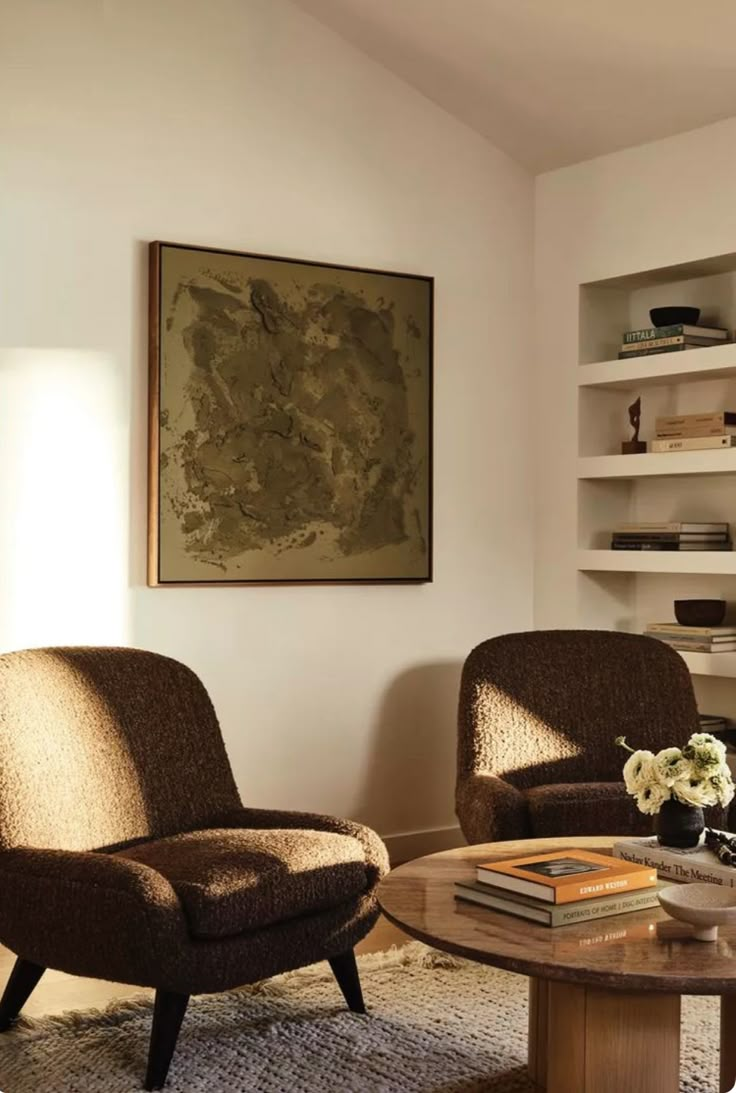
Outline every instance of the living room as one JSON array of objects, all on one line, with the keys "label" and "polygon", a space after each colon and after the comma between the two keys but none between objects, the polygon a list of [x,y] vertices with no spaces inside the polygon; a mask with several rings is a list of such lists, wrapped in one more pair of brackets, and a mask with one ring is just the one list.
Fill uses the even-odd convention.
[{"label": "living room", "polygon": [[[623,452],[622,444],[653,442],[657,416],[734,410],[736,219],[731,193],[736,106],[729,33],[736,17],[722,0],[697,10],[662,0],[601,10],[580,0],[379,0],[209,0],[1,0],[3,182],[0,401],[4,457],[0,473],[0,652],[78,647],[148,651],[187,666],[212,699],[235,789],[223,774],[222,801],[235,792],[247,808],[333,817],[376,833],[394,866],[468,847],[456,809],[460,680],[471,651],[490,639],[551,629],[629,634],[672,620],[674,600],[736,601],[736,569],[730,551],[613,551],[607,537],[628,521],[730,521],[733,452]],[[410,408],[424,506],[412,534],[424,567],[410,568],[398,547],[383,569],[274,570],[235,576],[210,557],[209,576],[171,580],[161,566],[174,520],[161,518],[164,386],[152,391],[151,344],[166,352],[168,314],[149,274],[179,247],[212,269],[264,257],[313,270],[315,292],[332,272],[406,286],[426,307],[415,340],[421,394]],[[166,980],[169,992],[193,995],[165,1079],[169,1090],[527,1090],[526,988],[511,999],[511,983],[531,975],[492,961],[453,961],[435,934],[429,949],[392,901],[394,924],[383,918],[356,944],[362,992],[375,1032],[342,1001],[329,970],[244,993],[242,1022],[229,984],[223,995]],[[49,969],[24,1000],[22,1020],[0,1039],[0,1088],[6,1093],[140,1089],[145,1071],[156,981],[100,975],[23,951],[0,929],[2,985],[19,957]],[[64,786],[38,790],[45,825],[63,788],[81,802],[94,792],[104,838],[73,837],[36,843],[4,832],[20,789],[4,751],[21,738],[0,697],[0,860],[19,846],[86,854],[135,840],[135,814],[154,815],[150,785],[116,829],[115,788],[95,779],[119,744],[108,734],[70,752],[36,721],[26,756],[35,771],[57,763]],[[710,984],[684,1016],[678,1075],[628,1088],[712,1093],[718,1079],[718,1028],[705,995],[732,997]],[[618,360],[624,333],[650,327],[650,309],[699,307],[695,325],[729,332],[728,344],[693,347],[689,353]],[[680,655],[699,713],[736,719],[736,652],[683,648]],[[613,741],[646,701],[663,708],[654,667],[647,696],[609,685],[605,739],[586,738],[585,748],[623,766],[627,756]],[[525,748],[539,765],[573,761],[551,719],[541,712]],[[204,763],[209,739],[171,714],[171,754],[188,739]],[[113,768],[124,772],[160,729],[155,718]],[[588,1089],[577,1077],[533,1074],[537,1089]],[[46,933],[77,913],[53,897]],[[647,747],[653,720],[639,714],[643,733],[626,736],[631,747]],[[632,438],[628,410],[641,399],[641,437]],[[717,949],[726,961],[736,928],[724,924]],[[576,652],[564,688],[575,692],[582,661]],[[673,1020],[647,1034],[671,1047]],[[724,1091],[736,1081],[733,1054],[720,1075]],[[693,964],[709,960],[713,946],[694,944]],[[350,999],[351,966],[333,972]],[[483,910],[465,908],[475,930],[484,931]],[[175,784],[179,770],[162,766],[156,781]],[[472,1044],[482,1023],[490,1028],[474,1059]],[[102,1027],[91,1009],[117,1005]],[[16,904],[29,920],[42,899]],[[673,729],[664,743],[682,747],[687,739]],[[40,695],[23,661],[22,685]]]}]

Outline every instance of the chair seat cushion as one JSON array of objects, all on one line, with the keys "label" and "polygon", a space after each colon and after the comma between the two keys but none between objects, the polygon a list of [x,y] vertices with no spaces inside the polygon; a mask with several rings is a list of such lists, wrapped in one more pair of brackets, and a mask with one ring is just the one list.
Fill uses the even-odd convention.
[{"label": "chair seat cushion", "polygon": [[193,936],[201,938],[223,938],[334,907],[365,892],[369,886],[363,847],[357,839],[341,834],[303,829],[214,829],[196,831],[135,845],[118,854],[149,866],[167,878],[181,901]]},{"label": "chair seat cushion", "polygon": [[639,812],[632,797],[628,795],[622,782],[590,782],[586,783],[562,783],[536,787],[526,790],[524,795],[528,806],[532,835],[536,837],[550,837],[566,835],[632,834],[647,834],[651,832],[652,818]]}]

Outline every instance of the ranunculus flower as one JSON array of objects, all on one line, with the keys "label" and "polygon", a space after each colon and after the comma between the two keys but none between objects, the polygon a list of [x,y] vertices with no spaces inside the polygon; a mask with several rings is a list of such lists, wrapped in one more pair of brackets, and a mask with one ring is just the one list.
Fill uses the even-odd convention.
[{"label": "ranunculus flower", "polygon": [[672,747],[661,750],[654,758],[653,765],[658,780],[669,787],[678,780],[690,777],[692,769],[690,761],[684,757],[681,748]]},{"label": "ranunculus flower", "polygon": [[717,796],[715,790],[709,783],[709,779],[704,780],[697,777],[691,777],[675,782],[672,788],[672,795],[682,803],[694,807],[702,807],[717,804]]},{"label": "ranunculus flower", "polygon": [[728,806],[734,797],[735,789],[730,771],[726,769],[715,775],[711,776],[709,780],[716,794],[717,803],[723,806]]},{"label": "ranunculus flower", "polygon": [[696,733],[691,735],[688,743],[695,747],[715,747],[725,758],[726,752],[726,748],[724,744],[713,735],[708,733]]},{"label": "ranunculus flower", "polygon": [[628,794],[636,795],[652,781],[654,776],[653,771],[654,754],[647,750],[638,750],[633,753],[624,765],[623,774]]},{"label": "ranunculus flower", "polygon": [[637,807],[642,813],[649,814],[655,814],[659,812],[662,805],[666,800],[670,799],[671,794],[669,789],[660,782],[654,781],[647,785],[636,795]]},{"label": "ranunculus flower", "polygon": [[697,733],[692,735],[687,745],[683,750],[684,755],[691,760],[695,768],[702,772],[714,772],[726,761],[726,746],[709,733]]}]

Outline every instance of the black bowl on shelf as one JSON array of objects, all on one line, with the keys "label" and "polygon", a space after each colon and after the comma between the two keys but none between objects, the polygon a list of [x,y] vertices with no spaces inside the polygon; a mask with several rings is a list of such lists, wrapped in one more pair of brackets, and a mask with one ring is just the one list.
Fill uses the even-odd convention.
[{"label": "black bowl on shelf", "polygon": [[662,327],[681,324],[688,325],[697,325],[700,315],[700,308],[681,306],[679,307],[661,307],[650,309],[649,316],[654,327]]},{"label": "black bowl on shelf", "polygon": [[686,599],[674,601],[674,611],[676,620],[680,625],[687,626],[714,627],[719,626],[723,621],[726,611],[726,601],[719,599]]}]

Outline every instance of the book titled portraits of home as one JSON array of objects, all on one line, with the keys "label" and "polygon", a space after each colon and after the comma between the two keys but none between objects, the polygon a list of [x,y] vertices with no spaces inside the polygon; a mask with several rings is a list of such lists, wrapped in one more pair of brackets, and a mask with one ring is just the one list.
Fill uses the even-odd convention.
[{"label": "book titled portraits of home", "polygon": [[153,585],[431,580],[431,531],[433,278],[167,243],[150,245],[150,318],[149,583]]}]

